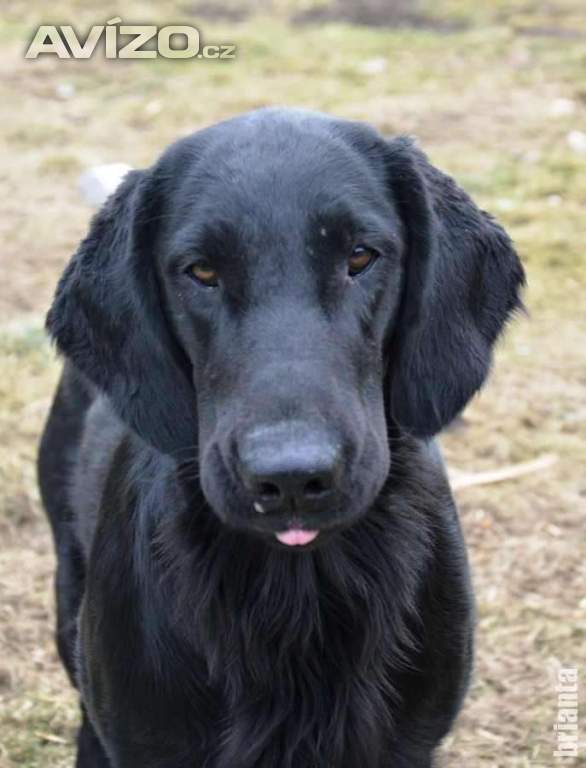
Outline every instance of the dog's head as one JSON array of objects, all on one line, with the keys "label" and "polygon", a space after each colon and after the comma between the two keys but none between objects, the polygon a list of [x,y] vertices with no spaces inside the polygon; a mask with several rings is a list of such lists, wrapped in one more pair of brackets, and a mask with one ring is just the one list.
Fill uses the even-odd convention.
[{"label": "dog's head", "polygon": [[406,139],[384,140],[370,126],[300,111],[262,110],[210,127],[174,144],[149,171],[132,172],[93,220],[90,231],[65,271],[47,322],[60,350],[109,398],[118,414],[142,439],[180,461],[198,460],[201,486],[214,512],[226,523],[290,545],[323,541],[328,531],[351,524],[369,508],[387,477],[390,464],[389,429],[406,430],[420,437],[431,437],[453,418],[482,384],[490,367],[491,349],[510,313],[518,306],[523,271],[506,233]]}]

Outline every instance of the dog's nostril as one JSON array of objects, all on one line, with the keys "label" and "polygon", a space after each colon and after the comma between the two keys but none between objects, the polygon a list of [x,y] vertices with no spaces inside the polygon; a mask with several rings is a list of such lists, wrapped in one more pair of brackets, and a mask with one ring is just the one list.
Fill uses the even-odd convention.
[{"label": "dog's nostril", "polygon": [[264,481],[259,484],[258,489],[258,494],[261,499],[265,501],[272,501],[278,499],[281,495],[281,491],[279,487],[274,483]]},{"label": "dog's nostril", "polygon": [[244,490],[252,503],[252,507],[259,514],[279,514],[300,515],[323,506],[333,504],[341,466],[341,449],[328,432],[314,431],[305,426],[286,423],[282,425],[261,427],[240,437],[236,449],[235,466]]},{"label": "dog's nostril", "polygon": [[329,490],[329,485],[321,478],[317,477],[311,479],[304,485],[303,492],[306,497],[315,497],[321,495]]}]

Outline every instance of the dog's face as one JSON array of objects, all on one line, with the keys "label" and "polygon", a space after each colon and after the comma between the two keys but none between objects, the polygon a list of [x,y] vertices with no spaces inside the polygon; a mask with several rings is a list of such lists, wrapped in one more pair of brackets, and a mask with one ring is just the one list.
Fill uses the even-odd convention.
[{"label": "dog's face", "polygon": [[[405,248],[401,221],[381,175],[334,135],[288,124],[256,125],[257,117],[217,140],[172,192],[160,238],[159,266],[171,323],[191,366],[197,404],[201,484],[210,504],[227,523],[279,535],[284,542],[309,539],[307,534],[350,523],[370,506],[388,474],[389,456],[383,394],[385,364],[384,343],[399,303]],[[205,188],[205,194],[189,195],[186,191]]]},{"label": "dog's face", "polygon": [[403,427],[424,437],[434,434],[461,409],[486,376],[492,345],[509,312],[516,307],[522,271],[503,231],[405,141],[385,142],[369,127],[302,112],[267,110],[215,126],[173,146],[151,171],[131,177],[103,210],[63,279],[48,323],[62,350],[109,396],[121,416],[145,439],[182,462],[198,458],[201,489],[221,521],[284,545],[319,545],[336,529],[351,524],[369,509],[390,471],[389,429]]}]

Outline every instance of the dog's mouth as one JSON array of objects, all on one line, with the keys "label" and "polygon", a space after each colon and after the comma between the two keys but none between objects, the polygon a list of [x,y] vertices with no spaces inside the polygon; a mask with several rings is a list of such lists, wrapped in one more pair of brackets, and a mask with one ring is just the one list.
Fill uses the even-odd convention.
[{"label": "dog's mouth", "polygon": [[262,519],[256,519],[253,525],[246,526],[250,531],[260,535],[266,540],[271,540],[277,545],[284,549],[305,550],[320,546],[338,532],[347,528],[355,523],[357,518],[333,513],[325,516],[321,510],[321,514],[314,514],[303,516],[297,515],[293,517],[283,515],[280,520]]},{"label": "dog's mouth", "polygon": [[319,530],[308,530],[301,528],[293,528],[293,527],[283,531],[275,533],[275,536],[280,543],[289,547],[300,547],[308,545],[316,539],[320,533]]}]

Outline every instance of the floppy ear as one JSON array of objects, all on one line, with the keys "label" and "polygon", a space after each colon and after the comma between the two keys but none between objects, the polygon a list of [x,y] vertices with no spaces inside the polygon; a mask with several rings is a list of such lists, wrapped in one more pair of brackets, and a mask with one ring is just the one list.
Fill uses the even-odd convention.
[{"label": "floppy ear", "polygon": [[135,171],[130,173],[93,219],[87,236],[82,242],[63,274],[47,319],[47,327],[59,350],[101,391],[108,395],[117,414],[145,440],[163,452],[173,453],[197,442],[196,402],[186,359],[167,323],[153,253],[157,217],[161,215],[153,171]]},{"label": "floppy ear", "polygon": [[483,383],[490,369],[493,346],[511,313],[521,306],[519,291],[524,282],[524,271],[507,234],[487,213],[478,209],[465,192],[449,177],[432,166],[424,155],[408,139],[400,138],[387,143],[387,165],[390,185],[406,226],[408,244],[404,290],[398,321],[391,340],[390,403],[392,416],[401,425],[417,436],[428,437],[437,433],[457,415]]}]

